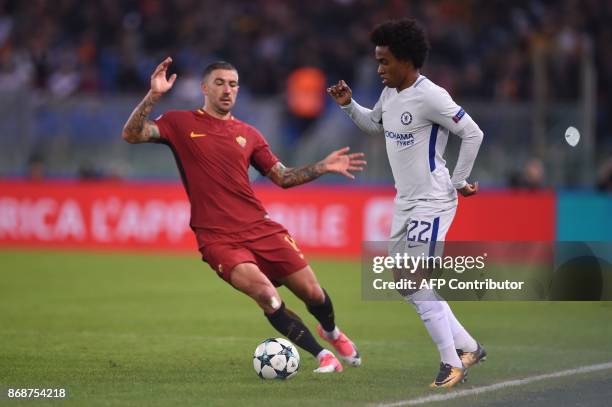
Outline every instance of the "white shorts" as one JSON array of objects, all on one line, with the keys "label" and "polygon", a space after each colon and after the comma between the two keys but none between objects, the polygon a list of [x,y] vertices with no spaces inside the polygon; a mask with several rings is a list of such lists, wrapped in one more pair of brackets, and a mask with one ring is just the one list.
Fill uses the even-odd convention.
[{"label": "white shorts", "polygon": [[421,205],[411,207],[407,209],[394,206],[393,216],[389,248],[389,255],[391,255],[407,253],[412,256],[443,256],[443,242],[454,218],[457,206],[456,203],[441,208],[433,206]]}]

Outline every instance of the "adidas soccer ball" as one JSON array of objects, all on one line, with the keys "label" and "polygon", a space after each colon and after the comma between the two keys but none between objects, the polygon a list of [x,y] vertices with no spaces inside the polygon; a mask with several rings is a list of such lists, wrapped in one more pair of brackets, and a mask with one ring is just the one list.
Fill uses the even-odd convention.
[{"label": "adidas soccer ball", "polygon": [[260,343],[255,350],[253,358],[253,364],[255,371],[261,379],[276,379],[285,380],[294,377],[298,371],[300,360],[299,354],[295,346],[288,340],[281,338],[269,338]]}]

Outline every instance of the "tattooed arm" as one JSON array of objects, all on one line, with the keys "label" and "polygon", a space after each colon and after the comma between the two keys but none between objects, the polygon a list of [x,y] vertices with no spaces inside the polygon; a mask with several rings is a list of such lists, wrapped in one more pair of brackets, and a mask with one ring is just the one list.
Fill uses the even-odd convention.
[{"label": "tattooed arm", "polygon": [[349,178],[354,179],[354,175],[349,171],[362,171],[366,161],[360,160],[364,155],[363,153],[355,153],[347,154],[349,147],[345,147],[341,149],[334,151],[321,161],[316,163],[297,168],[286,167],[280,162],[274,165],[267,175],[273,182],[283,188],[287,188],[303,184],[312,181],[329,172],[342,174]]},{"label": "tattooed arm", "polygon": [[145,97],[134,110],[123,127],[122,138],[129,143],[134,143],[132,144],[156,141],[160,138],[158,126],[151,120],[147,119],[154,105],[160,98],[162,94],[156,94],[151,91],[149,91]]},{"label": "tattooed arm", "polygon": [[280,162],[276,163],[267,175],[274,183],[284,188],[295,186],[306,183],[318,178],[325,173],[324,169],[321,162],[297,168],[290,168],[286,167]]},{"label": "tattooed arm", "polygon": [[151,88],[145,97],[135,109],[123,127],[122,138],[129,143],[141,143],[155,141],[159,140],[160,136],[158,126],[152,121],[147,119],[154,106],[164,93],[171,89],[177,76],[176,74],[171,75],[169,79],[166,78],[166,71],[173,60],[168,56],[162,63],[158,65],[151,77]]}]

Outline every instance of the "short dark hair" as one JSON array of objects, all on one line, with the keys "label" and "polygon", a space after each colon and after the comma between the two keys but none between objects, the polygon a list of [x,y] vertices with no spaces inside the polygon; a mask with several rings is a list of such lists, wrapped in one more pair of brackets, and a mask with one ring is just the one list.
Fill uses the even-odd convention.
[{"label": "short dark hair", "polygon": [[217,61],[212,63],[205,67],[205,68],[202,75],[202,80],[205,80],[210,73],[215,70],[219,69],[228,70],[232,70],[237,72],[237,70],[231,63],[224,61]]},{"label": "short dark hair", "polygon": [[388,20],[376,26],[371,33],[370,38],[372,42],[375,46],[388,46],[391,52],[397,59],[405,61],[411,61],[415,68],[419,69],[423,66],[429,50],[429,45],[424,30],[414,19]]}]

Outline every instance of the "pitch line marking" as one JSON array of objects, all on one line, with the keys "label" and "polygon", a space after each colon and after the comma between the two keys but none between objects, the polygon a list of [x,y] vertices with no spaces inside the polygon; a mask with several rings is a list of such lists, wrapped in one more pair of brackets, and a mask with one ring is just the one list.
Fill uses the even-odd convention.
[{"label": "pitch line marking", "polygon": [[431,402],[452,400],[457,398],[480,394],[506,388],[524,385],[544,380],[569,376],[598,371],[612,369],[612,362],[607,363],[584,366],[552,373],[528,377],[521,379],[511,380],[476,388],[461,390],[446,394],[441,394],[428,396],[412,399],[404,400],[386,404],[378,404],[378,407],[395,407],[415,405],[419,405]]}]

